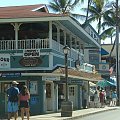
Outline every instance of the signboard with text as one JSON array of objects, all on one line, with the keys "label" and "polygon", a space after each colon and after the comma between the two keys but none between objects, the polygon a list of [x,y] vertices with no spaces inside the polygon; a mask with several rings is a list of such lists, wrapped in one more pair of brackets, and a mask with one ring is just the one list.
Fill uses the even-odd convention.
[{"label": "signboard with text", "polygon": [[23,50],[23,57],[40,57],[40,50],[36,49],[30,50],[32,49],[27,49]]},{"label": "signboard with text", "polygon": [[0,68],[10,68],[10,54],[0,54]]}]

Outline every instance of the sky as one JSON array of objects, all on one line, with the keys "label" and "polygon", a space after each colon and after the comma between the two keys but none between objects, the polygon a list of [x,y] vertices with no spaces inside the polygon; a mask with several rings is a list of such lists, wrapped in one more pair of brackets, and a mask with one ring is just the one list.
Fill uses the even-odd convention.
[{"label": "sky", "polygon": [[[41,4],[47,4],[52,0],[0,0],[0,7],[11,6],[15,6],[28,5]],[[102,41],[102,43],[109,43],[110,40],[108,39],[104,40],[106,41]],[[85,4],[81,7],[87,7],[87,2],[85,2]],[[78,12],[78,11],[81,9],[76,9],[77,14]],[[93,26],[94,26],[94,25],[93,24]],[[95,29],[95,28],[94,27],[94,29]]]},{"label": "sky", "polygon": [[13,6],[26,5],[40,4],[48,4],[50,0],[0,0],[0,7],[9,6]]}]

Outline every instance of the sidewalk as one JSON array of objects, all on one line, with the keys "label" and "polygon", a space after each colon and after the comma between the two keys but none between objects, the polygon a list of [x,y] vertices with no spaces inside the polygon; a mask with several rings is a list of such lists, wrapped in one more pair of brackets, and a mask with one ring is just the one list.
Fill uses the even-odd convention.
[{"label": "sidewalk", "polygon": [[[104,108],[92,108],[79,110],[73,111],[72,117],[61,117],[61,113],[60,112],[58,113],[52,113],[41,115],[32,116],[31,115],[30,120],[69,120],[82,117],[88,115],[97,113],[106,111],[111,110],[119,109],[120,107],[107,107],[107,106]],[[21,120],[20,116],[18,119],[19,120]]]}]

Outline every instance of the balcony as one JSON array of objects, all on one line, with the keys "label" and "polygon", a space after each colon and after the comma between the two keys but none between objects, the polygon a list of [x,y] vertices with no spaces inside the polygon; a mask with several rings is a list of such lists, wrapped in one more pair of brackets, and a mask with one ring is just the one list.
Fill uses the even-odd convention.
[{"label": "balcony", "polygon": [[[52,40],[52,43],[50,43],[48,38],[46,39],[32,39],[18,40],[17,42],[14,40],[0,40],[0,51],[7,50],[17,50],[32,49],[52,49],[57,51],[58,52],[63,53],[63,47],[65,46],[59,43],[54,40]],[[70,57],[74,59],[75,61],[78,57],[78,54],[83,56],[83,54],[76,50],[72,48],[71,47]]]}]

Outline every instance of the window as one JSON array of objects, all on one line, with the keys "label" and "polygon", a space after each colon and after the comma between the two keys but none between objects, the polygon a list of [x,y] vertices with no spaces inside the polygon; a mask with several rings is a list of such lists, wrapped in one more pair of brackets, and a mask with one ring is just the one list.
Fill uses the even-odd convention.
[{"label": "window", "polygon": [[75,95],[75,91],[74,87],[69,87],[69,94],[70,96],[74,96]]}]

